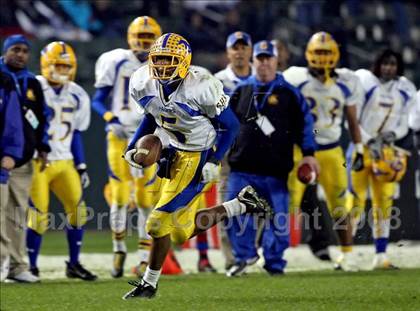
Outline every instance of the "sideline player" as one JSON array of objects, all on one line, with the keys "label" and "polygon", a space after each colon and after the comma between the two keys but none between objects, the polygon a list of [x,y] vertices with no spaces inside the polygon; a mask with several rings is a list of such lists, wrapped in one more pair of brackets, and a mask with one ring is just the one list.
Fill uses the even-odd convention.
[{"label": "sideline player", "polygon": [[[298,67],[292,66],[283,73],[286,80],[295,86],[301,91],[310,107],[314,120],[315,137],[317,145],[315,156],[321,167],[321,172],[319,178],[319,184],[324,188],[328,209],[334,222],[334,228],[338,235],[343,255],[336,264],[336,268],[341,268],[345,270],[353,270],[357,269],[351,255],[353,242],[349,212],[346,208],[347,177],[343,152],[339,142],[341,135],[341,126],[345,112],[352,140],[356,146],[356,156],[352,166],[352,170],[361,170],[363,166],[363,148],[360,131],[357,121],[357,112],[356,107],[363,99],[363,90],[358,79],[350,70],[344,68],[336,69],[339,58],[339,50],[336,42],[331,35],[325,32],[318,32],[313,35],[307,45],[305,56],[309,67]],[[296,178],[290,178],[289,185],[291,196],[291,204],[292,208],[300,206],[305,186]],[[296,165],[293,173],[296,177]]]},{"label": "sideline player", "polygon": [[373,263],[374,269],[392,269],[396,268],[387,257],[386,252],[390,231],[390,221],[396,182],[403,177],[406,167],[406,155],[402,154],[400,149],[396,149],[393,145],[408,134],[410,112],[416,110],[416,89],[412,82],[403,76],[403,62],[400,54],[388,49],[380,53],[373,64],[372,71],[364,69],[357,70],[356,74],[360,79],[366,94],[365,99],[359,113],[359,123],[361,128],[364,147],[364,158],[365,168],[359,172],[352,172],[352,191],[354,195],[352,205],[354,217],[355,227],[366,207],[367,187],[371,190],[373,216],[374,220],[372,230],[376,251]]},{"label": "sideline player", "polygon": [[[127,36],[129,49],[118,48],[102,54],[97,61],[95,71],[96,75],[95,92],[92,103],[92,108],[106,121],[107,141],[107,152],[109,183],[111,190],[111,210],[110,225],[112,232],[113,250],[114,254],[113,267],[111,274],[114,278],[123,276],[127,247],[125,241],[127,214],[131,190],[135,192],[134,199],[135,203],[138,208],[138,232],[139,236],[138,249],[138,266],[133,269],[142,273],[145,268],[151,244],[150,238],[144,229],[147,216],[156,199],[159,184],[155,182],[156,178],[156,165],[135,173],[121,157],[127,146],[128,140],[134,133],[143,116],[138,110],[137,105],[129,95],[128,89],[130,76],[139,68],[145,65],[151,45],[161,34],[161,27],[155,20],[147,15],[135,18],[128,27]],[[111,96],[111,106],[107,108],[106,101]]]},{"label": "sideline player", "polygon": [[[270,207],[267,202],[259,197],[251,186],[244,188],[235,199],[213,208],[198,209],[194,202],[219,176],[219,163],[235,138],[238,128],[238,121],[228,106],[229,97],[224,94],[221,82],[212,76],[190,68],[192,55],[190,46],[186,39],[177,34],[167,33],[160,37],[153,45],[150,52],[148,66],[141,68],[134,73],[130,81],[130,93],[138,104],[144,109],[145,117],[128,147],[124,157],[133,167],[142,167],[132,160],[137,151],[134,146],[138,138],[153,132],[158,125],[169,135],[174,157],[170,164],[169,177],[164,179],[160,198],[147,221],[147,230],[153,239],[149,263],[142,280],[130,283],[136,287],[124,295],[123,299],[136,298],[151,298],[155,296],[162,265],[172,241],[182,243],[201,232],[205,231],[225,218],[244,213],[258,212],[267,213]],[[210,120],[217,120],[225,130],[218,136]]]},{"label": "sideline player", "polygon": [[41,52],[41,70],[42,76],[36,76],[41,84],[47,106],[52,110],[53,116],[50,122],[48,143],[52,149],[47,158],[49,162],[45,170],[38,161],[34,163],[34,174],[32,183],[30,208],[28,214],[27,247],[31,272],[38,277],[37,260],[41,245],[43,235],[49,227],[49,193],[51,189],[63,205],[67,218],[66,230],[69,247],[69,260],[66,264],[66,276],[70,278],[78,278],[88,281],[92,281],[98,278],[79,263],[79,255],[84,231],[83,227],[86,222],[86,206],[83,200],[82,187],[86,188],[89,184],[89,178],[85,161],[81,133],[88,128],[90,121],[90,101],[86,92],[74,82],[77,66],[75,53],[69,45],[61,41],[49,43]]}]

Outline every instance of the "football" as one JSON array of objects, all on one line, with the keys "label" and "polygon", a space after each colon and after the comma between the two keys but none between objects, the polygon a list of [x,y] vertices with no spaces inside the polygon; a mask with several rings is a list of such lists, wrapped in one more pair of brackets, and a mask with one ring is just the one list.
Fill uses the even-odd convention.
[{"label": "football", "polygon": [[298,168],[297,174],[298,178],[302,183],[307,184],[313,184],[315,183],[317,179],[317,175],[314,169],[307,163],[302,163]]},{"label": "football", "polygon": [[162,142],[158,136],[151,134],[149,134],[142,137],[136,142],[135,146],[137,150],[136,154],[133,157],[134,161],[139,164],[145,167],[149,166],[157,162],[160,158],[161,153],[162,149]]}]

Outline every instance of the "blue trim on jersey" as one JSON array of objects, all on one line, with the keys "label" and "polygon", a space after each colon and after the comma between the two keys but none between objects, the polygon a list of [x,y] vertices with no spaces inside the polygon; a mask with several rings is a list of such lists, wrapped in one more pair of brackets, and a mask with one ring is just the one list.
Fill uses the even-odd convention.
[{"label": "blue trim on jersey", "polygon": [[138,102],[139,105],[143,108],[147,107],[145,106],[156,96],[145,96],[141,98]]},{"label": "blue trim on jersey", "polygon": [[230,107],[227,107],[222,113],[214,118],[219,123],[221,131],[218,131],[218,136],[216,144],[216,150],[213,156],[218,160],[222,160],[225,154],[233,143],[239,131],[240,125],[239,121],[234,113]]},{"label": "blue trim on jersey", "polygon": [[202,169],[210,153],[208,149],[200,153],[200,161],[194,176],[190,182],[185,189],[184,189],[178,194],[168,203],[156,209],[156,210],[165,212],[172,213],[178,210],[187,206],[192,200],[195,196],[201,192],[206,184],[199,182],[202,174]]},{"label": "blue trim on jersey", "polygon": [[74,108],[72,107],[63,107],[62,110],[62,112],[66,112],[70,113],[74,111]]},{"label": "blue trim on jersey", "polygon": [[157,127],[156,121],[155,121],[154,117],[150,114],[146,114],[143,119],[143,120],[140,125],[137,129],[134,135],[127,148],[127,150],[130,150],[134,148],[136,143],[139,138],[145,136],[145,135],[154,133],[154,132]]},{"label": "blue trim on jersey", "polygon": [[84,149],[82,139],[81,132],[77,130],[74,130],[73,135],[71,146],[71,151],[73,155],[75,165],[78,166],[79,164],[86,163],[84,152]]},{"label": "blue trim on jersey", "polygon": [[203,115],[199,112],[201,111],[197,111],[188,106],[187,104],[179,102],[175,102],[178,106],[186,112],[192,117],[200,116]]},{"label": "blue trim on jersey", "polygon": [[111,92],[113,88],[112,86],[105,86],[103,87],[97,88],[97,89],[92,99],[92,106],[93,110],[97,112],[101,117],[108,111],[108,108],[105,102],[107,98]]},{"label": "blue trim on jersey", "polygon": [[351,92],[348,87],[344,84],[340,82],[336,82],[337,86],[340,88],[343,93],[346,99],[347,98],[351,96]]},{"label": "blue trim on jersey", "polygon": [[376,85],[371,88],[371,89],[366,92],[365,96],[365,100],[363,104],[359,118],[360,121],[362,117],[365,109],[369,100],[373,94],[374,90],[379,86]]},{"label": "blue trim on jersey", "polygon": [[353,152],[355,148],[354,144],[352,143],[350,143],[345,154],[346,166],[347,178],[348,186],[348,191],[356,197],[357,197],[357,194],[353,187],[352,178],[351,178],[352,158]]},{"label": "blue trim on jersey", "polygon": [[119,61],[116,65],[115,74],[114,78],[113,85],[115,85],[117,77],[118,77],[118,74],[121,67],[125,62],[128,62],[128,59],[123,59]]},{"label": "blue trim on jersey", "polygon": [[297,87],[299,90],[303,90],[302,89],[307,83],[309,83],[309,80],[307,80],[303,82],[298,85]]},{"label": "blue trim on jersey", "polygon": [[165,37],[162,44],[162,48],[165,48],[168,40],[171,34],[169,32]]},{"label": "blue trim on jersey", "polygon": [[80,106],[80,99],[76,94],[72,93],[70,93],[76,101],[76,110],[79,110]]},{"label": "blue trim on jersey", "polygon": [[410,97],[406,92],[402,90],[398,90],[402,96],[404,100],[403,105],[404,106],[406,105]]}]

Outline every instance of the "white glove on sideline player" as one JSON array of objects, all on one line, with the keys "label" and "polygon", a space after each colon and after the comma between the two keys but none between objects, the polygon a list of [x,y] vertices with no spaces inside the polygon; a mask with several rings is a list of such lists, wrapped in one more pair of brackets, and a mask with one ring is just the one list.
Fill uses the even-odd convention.
[{"label": "white glove on sideline player", "polygon": [[218,181],[220,177],[220,169],[218,165],[214,163],[210,162],[207,162],[204,166],[202,170],[202,183],[207,183],[211,182]]}]

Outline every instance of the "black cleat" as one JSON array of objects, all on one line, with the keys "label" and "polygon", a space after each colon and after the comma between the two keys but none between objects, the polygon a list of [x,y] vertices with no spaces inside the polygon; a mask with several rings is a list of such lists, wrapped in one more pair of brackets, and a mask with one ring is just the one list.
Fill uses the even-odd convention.
[{"label": "black cleat", "polygon": [[127,300],[133,298],[141,298],[150,299],[154,297],[155,297],[157,290],[157,285],[156,288],[151,285],[143,280],[142,278],[141,280],[135,281],[129,281],[128,283],[133,286],[135,286],[135,288],[126,293],[122,298],[123,300]]},{"label": "black cleat", "polygon": [[119,278],[123,276],[124,272],[124,265],[126,257],[126,253],[124,252],[116,252],[114,253],[113,262],[113,268],[111,272],[111,276],[114,278]]},{"label": "black cleat", "polygon": [[66,261],[66,276],[69,278],[78,278],[87,281],[95,281],[97,278],[97,276],[93,274],[89,271],[84,268],[80,263],[74,264],[72,264]]},{"label": "black cleat", "polygon": [[199,272],[208,273],[217,273],[217,270],[213,267],[209,261],[210,260],[203,258],[205,259],[200,259],[198,263],[198,270]]},{"label": "black cleat", "polygon": [[39,269],[36,267],[30,267],[29,270],[34,276],[39,277]]},{"label": "black cleat", "polygon": [[242,203],[246,205],[246,213],[255,214],[268,214],[270,217],[272,214],[272,210],[269,204],[265,199],[261,198],[252,186],[248,185],[240,191],[241,192],[237,195],[237,199]]}]

